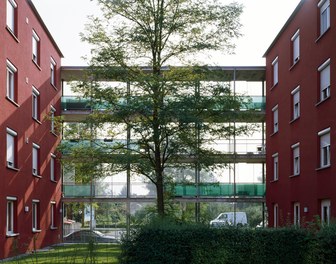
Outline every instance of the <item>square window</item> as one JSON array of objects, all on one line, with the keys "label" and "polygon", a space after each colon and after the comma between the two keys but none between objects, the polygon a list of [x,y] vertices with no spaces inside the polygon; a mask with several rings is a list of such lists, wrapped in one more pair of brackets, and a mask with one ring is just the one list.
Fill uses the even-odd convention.
[{"label": "square window", "polygon": [[33,232],[37,232],[40,231],[40,216],[39,218],[40,213],[40,209],[39,207],[40,205],[38,200],[33,200],[32,205],[32,230]]},{"label": "square window", "polygon": [[36,120],[40,120],[40,97],[39,99],[40,94],[38,90],[34,87],[33,86],[32,97],[32,117]]},{"label": "square window", "polygon": [[50,180],[52,181],[56,181],[56,176],[55,178],[56,174],[55,170],[56,166],[55,168],[56,160],[56,156],[53,154],[51,154],[50,163]]},{"label": "square window", "polygon": [[273,133],[277,133],[279,129],[278,124],[279,126],[278,121],[278,106],[276,106],[272,109],[273,115]]},{"label": "square window", "polygon": [[15,235],[16,231],[16,222],[17,220],[16,209],[17,211],[16,206],[17,198],[13,197],[7,197],[6,220],[6,235],[10,236]]},{"label": "square window", "polygon": [[16,23],[17,17],[16,19],[17,9],[17,5],[15,1],[13,0],[7,0],[6,10],[6,24],[8,29],[15,35],[16,35],[17,31],[16,27]]},{"label": "square window", "polygon": [[278,157],[278,153],[277,153],[273,155],[272,154],[273,160],[273,180],[276,181],[279,179],[279,166]]},{"label": "square window", "polygon": [[50,70],[50,82],[55,88],[56,86],[56,63],[51,57]]},{"label": "square window", "polygon": [[273,86],[275,86],[278,82],[278,56],[272,63],[273,79]]},{"label": "square window", "polygon": [[321,203],[321,223],[325,225],[329,225],[330,223],[330,200],[322,200]]},{"label": "square window", "polygon": [[50,130],[51,128],[51,133],[55,133],[54,134],[56,133],[55,126],[55,115],[56,109],[52,106],[51,105],[50,116],[51,126]]},{"label": "square window", "polygon": [[321,0],[318,4],[318,6],[320,10],[320,35],[322,35],[329,29],[330,25],[330,0]]},{"label": "square window", "polygon": [[16,162],[17,154],[17,133],[14,131],[8,128],[7,129],[7,133],[6,137],[7,141],[6,143],[7,147],[6,156],[7,163],[7,167],[12,168],[16,168],[17,166],[17,160]]},{"label": "square window", "polygon": [[328,128],[318,133],[318,134],[320,138],[320,166],[321,168],[330,166],[330,128]]},{"label": "square window", "polygon": [[40,39],[34,30],[33,29],[32,36],[32,59],[35,64],[39,65],[40,63]]},{"label": "square window", "polygon": [[8,59],[7,62],[7,98],[14,102],[16,102],[17,96],[17,69]]},{"label": "square window", "polygon": [[39,156],[40,146],[34,143],[33,142],[32,155],[32,174],[35,176],[39,176],[40,172],[39,165]]},{"label": "square window", "polygon": [[50,204],[50,227],[53,228],[51,229],[56,228],[56,202],[52,201]]},{"label": "square window", "polygon": [[293,65],[299,61],[300,55],[300,34],[299,30],[298,30],[291,39],[292,49],[292,63]]},{"label": "square window", "polygon": [[293,108],[293,115],[292,119],[294,120],[300,117],[300,87],[298,87],[291,92],[292,96]]},{"label": "square window", "polygon": [[294,217],[293,222],[295,226],[299,227],[300,225],[300,204],[297,202],[295,202],[293,208],[294,206],[293,210],[294,209],[293,215]]},{"label": "square window", "polygon": [[293,175],[299,175],[300,173],[300,152],[299,143],[298,143],[292,146],[293,165]]},{"label": "square window", "polygon": [[329,59],[321,65],[318,69],[320,77],[320,101],[324,101],[326,99],[330,96],[330,59]]}]

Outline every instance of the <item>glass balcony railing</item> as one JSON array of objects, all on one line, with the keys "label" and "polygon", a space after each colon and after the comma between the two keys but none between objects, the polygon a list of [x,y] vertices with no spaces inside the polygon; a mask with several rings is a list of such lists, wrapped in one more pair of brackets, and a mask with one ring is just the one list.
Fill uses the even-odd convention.
[{"label": "glass balcony railing", "polygon": [[[172,190],[175,197],[193,197],[197,196],[202,197],[230,197],[234,196],[241,197],[265,197],[265,184],[259,183],[239,183],[235,184],[221,183],[201,183],[198,187],[194,184],[176,184]],[[99,184],[92,185],[92,197],[107,198],[126,198],[126,193],[124,184],[116,183],[116,189],[111,188],[110,190],[105,188],[103,193],[100,189]],[[91,188],[89,184],[79,184],[77,185],[63,184],[63,189],[64,197],[68,198],[81,197],[91,197]],[[155,190],[153,186],[141,184],[136,184],[132,188],[135,192],[137,188],[141,193],[136,193],[131,194],[131,197],[138,197],[155,198]],[[124,187],[123,190],[119,190],[119,187]],[[112,187],[115,184],[111,184]]]},{"label": "glass balcony railing", "polygon": [[[63,112],[64,111],[88,111],[92,109],[106,109],[106,105],[103,103],[95,103],[92,107],[92,104],[89,98],[82,98],[74,96],[63,96],[61,100],[61,104]],[[243,106],[242,104],[241,110],[256,110],[260,111],[265,110],[265,97],[261,96],[252,96],[250,97],[246,97],[246,102]]]}]

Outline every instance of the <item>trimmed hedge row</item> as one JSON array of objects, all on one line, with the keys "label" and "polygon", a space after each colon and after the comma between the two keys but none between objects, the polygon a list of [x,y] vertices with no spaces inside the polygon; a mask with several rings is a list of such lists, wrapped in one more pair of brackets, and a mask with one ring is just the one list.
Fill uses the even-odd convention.
[{"label": "trimmed hedge row", "polygon": [[196,225],[184,225],[168,224],[166,223],[161,225],[153,225],[144,227],[134,232],[128,240],[124,240],[122,244],[122,252],[120,260],[120,264],[148,264],[225,264],[256,263],[261,264],[265,263],[280,264],[286,263],[305,264],[320,264],[336,263],[336,227],[325,228],[317,232],[312,232],[307,230],[290,228],[282,229],[267,229],[223,228],[217,229]]}]

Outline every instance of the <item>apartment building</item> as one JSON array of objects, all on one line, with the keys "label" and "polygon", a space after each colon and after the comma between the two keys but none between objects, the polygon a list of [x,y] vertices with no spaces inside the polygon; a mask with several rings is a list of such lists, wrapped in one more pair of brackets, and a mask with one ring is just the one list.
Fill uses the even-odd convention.
[{"label": "apartment building", "polygon": [[31,0],[1,0],[0,5],[0,86],[1,90],[0,97],[0,173],[1,177],[0,194],[0,228],[0,259],[29,251],[57,243],[61,240],[61,191],[60,168],[56,148],[61,138],[55,124],[55,117],[60,114],[61,89],[60,68],[62,54],[38,13]]},{"label": "apartment building", "polygon": [[265,54],[266,60],[266,93],[267,97],[266,110],[267,176],[267,204],[269,216],[269,226],[274,227],[288,225],[304,225],[318,216],[323,223],[328,224],[336,215],[336,180],[335,175],[336,171],[335,160],[336,146],[334,140],[336,131],[335,92],[335,70],[336,52],[335,48],[336,30],[335,22],[336,16],[336,2],[329,0],[314,0],[310,1],[301,1]]}]

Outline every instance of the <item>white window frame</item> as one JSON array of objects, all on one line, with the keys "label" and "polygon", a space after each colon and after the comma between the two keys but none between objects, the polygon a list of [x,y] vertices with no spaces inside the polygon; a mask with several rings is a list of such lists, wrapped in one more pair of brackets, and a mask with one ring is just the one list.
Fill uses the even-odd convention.
[{"label": "white window frame", "polygon": [[278,84],[279,79],[278,74],[279,76],[279,68],[278,61],[278,57],[277,57],[273,60],[272,64],[273,78],[273,85],[274,87],[277,83]]},{"label": "white window frame", "polygon": [[19,235],[15,233],[16,217],[15,212],[16,214],[16,205],[17,199],[18,198],[14,197],[7,196],[6,201],[6,235],[9,236]]},{"label": "white window frame", "polygon": [[32,34],[32,58],[33,62],[39,65],[40,61],[40,39],[36,32],[33,29]]},{"label": "white window frame", "polygon": [[51,58],[50,61],[50,80],[51,86],[52,84],[55,88],[56,86],[56,68],[57,64],[53,58]]},{"label": "white window frame", "polygon": [[50,161],[50,179],[51,181],[56,182],[55,168],[56,162],[56,154],[55,156],[52,152],[51,154]]},{"label": "white window frame", "polygon": [[293,120],[294,120],[300,117],[300,86],[298,86],[291,92],[293,105]]},{"label": "white window frame", "polygon": [[275,228],[279,226],[279,208],[278,204],[274,204],[273,207],[273,227]]},{"label": "white window frame", "polygon": [[297,30],[296,32],[291,39],[292,44],[292,48],[293,62],[292,60],[293,65],[297,63],[299,61],[300,57],[300,30]]},{"label": "white window frame", "polygon": [[39,95],[40,97],[40,93],[33,85],[32,90],[32,116],[34,119],[39,121],[40,120],[39,105],[40,100]]},{"label": "white window frame", "polygon": [[55,130],[55,117],[56,109],[55,107],[51,105],[50,108],[50,116],[51,126],[50,130],[51,128],[51,133],[55,134],[56,133]]},{"label": "white window frame", "polygon": [[322,168],[329,167],[331,159],[330,158],[330,127],[319,132],[318,135],[320,138],[320,168]]},{"label": "white window frame", "polygon": [[279,130],[279,120],[278,105],[275,105],[277,106],[273,107],[272,111],[273,115],[273,133],[277,133]]},{"label": "white window frame", "polygon": [[8,59],[7,62],[7,85],[6,83],[7,89],[7,98],[14,102],[16,101],[16,75],[18,70],[17,69]]},{"label": "white window frame", "polygon": [[40,222],[39,224],[40,219],[39,218],[40,202],[41,201],[33,199],[35,200],[32,200],[32,231],[35,232],[39,232],[41,231],[39,226]]},{"label": "white window frame", "polygon": [[273,161],[273,181],[275,181],[279,180],[279,162],[278,153],[276,153],[272,155]]},{"label": "white window frame", "polygon": [[50,204],[50,228],[53,229],[57,229],[57,226],[55,225],[56,215],[56,203],[55,201],[51,201]]},{"label": "white window frame", "polygon": [[297,143],[291,146],[292,150],[293,158],[293,175],[297,176],[298,175],[300,174],[300,143]]},{"label": "white window frame", "polygon": [[329,199],[326,199],[321,201],[321,223],[324,225],[329,225],[330,223],[330,219],[331,213],[330,215],[331,204]]},{"label": "white window frame", "polygon": [[32,174],[35,176],[39,176],[40,172],[39,165],[39,156],[40,146],[34,143],[33,142],[32,153]]},{"label": "white window frame", "polygon": [[295,226],[299,227],[300,225],[300,204],[299,202],[295,202],[293,205],[293,222],[294,226]]},{"label": "white window frame", "polygon": [[320,10],[320,35],[323,35],[330,27],[330,0],[322,0],[318,3],[318,7]]},{"label": "white window frame", "polygon": [[320,76],[320,101],[323,101],[330,97],[330,84],[331,86],[330,77],[330,57],[329,59],[325,61],[322,65],[318,67],[318,69]]},{"label": "white window frame", "polygon": [[6,24],[8,29],[15,35],[16,33],[16,13],[17,3],[13,0],[7,0],[6,3]]},{"label": "white window frame", "polygon": [[7,167],[10,168],[16,168],[16,154],[17,156],[16,146],[17,132],[9,128],[6,128],[6,149],[7,147],[6,155],[6,159]]}]

